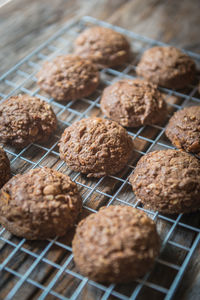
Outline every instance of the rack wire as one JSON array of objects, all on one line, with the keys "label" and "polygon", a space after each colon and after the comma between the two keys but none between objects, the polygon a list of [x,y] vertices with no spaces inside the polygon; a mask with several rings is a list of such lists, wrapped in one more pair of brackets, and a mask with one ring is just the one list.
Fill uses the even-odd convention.
[{"label": "rack wire", "polygon": [[[26,93],[32,96],[37,96],[51,104],[57,116],[59,123],[59,127],[57,131],[45,145],[34,143],[19,151],[10,147],[4,147],[10,159],[13,176],[17,173],[23,173],[32,168],[47,166],[61,171],[69,175],[77,184],[82,196],[85,213],[96,212],[101,206],[110,205],[129,205],[145,211],[149,216],[157,222],[157,227],[162,239],[161,251],[153,269],[142,278],[129,285],[103,285],[88,279],[80,274],[74,265],[71,244],[71,239],[68,235],[61,239],[56,238],[52,240],[31,242],[13,236],[2,227],[0,227],[0,277],[0,292],[2,299],[55,299],[124,299],[163,299],[168,300],[172,299],[195,250],[200,242],[200,229],[197,214],[168,216],[153,211],[145,210],[139,202],[135,200],[128,179],[140,157],[152,150],[173,148],[164,135],[165,127],[167,120],[161,125],[146,126],[128,131],[134,141],[135,146],[134,153],[134,159],[119,175],[104,177],[100,179],[88,179],[83,175],[69,170],[65,164],[60,160],[57,145],[62,131],[73,122],[89,116],[101,116],[99,102],[102,91],[104,87],[122,78],[135,78],[135,67],[143,51],[152,46],[165,44],[136,34],[119,27],[97,20],[91,17],[84,17],[68,23],[53,36],[0,77],[0,100],[2,101],[13,95]],[[45,60],[50,60],[59,54],[69,53],[73,50],[72,45],[75,38],[84,28],[96,25],[111,28],[127,36],[132,46],[134,54],[131,62],[117,69],[108,68],[101,70],[101,85],[91,97],[65,103],[58,103],[41,91],[37,85],[35,75]],[[196,83],[183,92],[160,88],[168,104],[170,114],[186,106],[200,103]],[[200,55],[186,51],[199,65]]]}]

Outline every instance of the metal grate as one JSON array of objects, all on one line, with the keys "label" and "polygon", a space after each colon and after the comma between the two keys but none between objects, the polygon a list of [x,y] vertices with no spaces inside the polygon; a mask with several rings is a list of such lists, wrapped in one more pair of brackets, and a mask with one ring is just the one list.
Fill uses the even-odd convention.
[{"label": "metal grate", "polygon": [[[54,168],[68,174],[77,183],[82,196],[85,213],[96,212],[101,206],[113,204],[130,205],[146,211],[157,223],[157,227],[162,239],[161,253],[150,273],[130,285],[103,285],[88,279],[79,274],[74,264],[70,241],[70,237],[45,241],[37,241],[31,242],[13,236],[2,227],[0,227],[0,263],[1,278],[0,283],[1,297],[7,299],[66,299],[149,299],[163,299],[168,300],[172,298],[180,282],[188,264],[200,240],[200,228],[197,214],[168,216],[155,212],[145,210],[134,198],[128,178],[139,158],[147,152],[158,149],[173,148],[164,136],[165,127],[167,120],[163,122],[163,126],[147,126],[129,131],[135,143],[134,159],[120,175],[104,177],[100,179],[88,179],[79,173],[71,172],[59,158],[57,144],[62,131],[73,122],[92,115],[100,116],[99,102],[101,93],[104,87],[121,78],[135,78],[135,66],[142,52],[152,46],[165,44],[138,35],[123,29],[95,19],[90,17],[85,17],[67,24],[53,36],[12,68],[0,78],[0,99],[3,100],[9,96],[21,93],[37,96],[51,104],[57,116],[59,123],[59,127],[57,131],[45,145],[35,144],[30,145],[20,151],[10,147],[4,147],[10,159],[13,174],[22,173],[32,168],[46,166]],[[50,98],[37,87],[35,75],[39,69],[44,60],[49,60],[60,53],[67,53],[72,52],[72,42],[85,27],[96,25],[108,27],[127,35],[131,43],[134,54],[131,63],[116,69],[107,68],[101,71],[101,84],[97,91],[90,97],[64,104],[57,102]],[[169,107],[170,114],[184,106],[200,103],[197,91],[197,85],[193,85],[182,92],[161,88]],[[195,59],[198,65],[200,61],[200,55],[186,52]]]}]

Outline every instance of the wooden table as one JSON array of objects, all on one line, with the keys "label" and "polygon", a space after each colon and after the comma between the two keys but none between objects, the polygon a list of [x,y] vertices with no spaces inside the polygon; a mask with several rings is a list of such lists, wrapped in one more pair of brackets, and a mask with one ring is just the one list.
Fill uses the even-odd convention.
[{"label": "wooden table", "polygon": [[[15,0],[7,4],[0,9],[0,40],[1,44],[0,59],[0,75],[4,72],[50,36],[67,21],[74,17],[88,15],[101,19],[149,37],[155,39],[169,43],[176,46],[200,53],[200,39],[199,35],[200,17],[200,4],[199,0],[188,1],[188,0],[177,1],[173,0],[164,1],[154,0],[134,0],[130,1],[122,0],[76,0],[46,0],[42,1],[36,0]],[[200,299],[200,264],[199,255],[200,247],[198,247],[180,286],[175,299],[187,300],[191,299],[196,300]]]}]

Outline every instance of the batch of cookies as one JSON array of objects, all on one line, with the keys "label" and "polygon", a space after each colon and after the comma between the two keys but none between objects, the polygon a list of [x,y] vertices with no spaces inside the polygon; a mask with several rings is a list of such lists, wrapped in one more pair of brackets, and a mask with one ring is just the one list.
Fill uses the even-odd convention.
[{"label": "batch of cookies", "polygon": [[[133,141],[124,127],[136,127],[162,123],[167,114],[167,106],[158,86],[174,89],[181,89],[192,83],[196,75],[196,66],[191,58],[174,47],[154,47],[145,51],[136,69],[137,75],[145,79],[123,79],[105,88],[102,95],[100,104],[102,112],[109,119],[97,118],[86,118],[76,122],[64,130],[59,145],[60,156],[70,169],[85,174],[89,177],[98,177],[116,174],[123,170],[132,157],[134,148]],[[74,260],[80,272],[91,279],[101,282],[130,282],[146,273],[153,265],[160,248],[160,241],[155,224],[144,212],[130,206],[108,206],[87,217],[78,224],[72,244]],[[64,235],[75,226],[82,209],[82,201],[75,183],[67,175],[46,167],[33,169],[23,175],[19,174],[11,178],[10,164],[4,149],[0,147],[0,223],[13,234],[32,240],[37,239],[46,239]],[[190,153],[200,154],[200,106],[192,106],[178,111],[172,116],[166,130],[167,137],[179,150],[172,149],[150,152],[141,158],[129,179],[137,199],[148,209],[168,214],[193,212],[200,208],[200,161]],[[45,63],[37,76],[39,87],[57,101],[69,101],[89,96],[96,90],[100,81],[99,68],[113,67],[123,64],[129,60],[131,48],[128,41],[123,35],[108,28],[92,27],[81,33],[75,42],[75,54],[58,56],[53,60]],[[20,149],[34,142],[46,142],[56,129],[57,123],[56,117],[50,105],[44,101],[28,95],[18,95],[10,98],[0,104],[0,142]]]}]

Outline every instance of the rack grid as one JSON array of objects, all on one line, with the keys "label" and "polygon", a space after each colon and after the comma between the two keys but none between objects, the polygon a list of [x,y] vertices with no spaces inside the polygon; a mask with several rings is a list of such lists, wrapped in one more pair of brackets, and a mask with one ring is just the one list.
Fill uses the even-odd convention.
[{"label": "rack grid", "polygon": [[[4,147],[9,157],[13,176],[17,173],[23,173],[32,168],[47,166],[68,174],[77,184],[83,200],[84,214],[96,212],[101,206],[110,205],[129,205],[145,211],[149,216],[157,222],[157,226],[162,242],[160,255],[156,260],[154,268],[142,278],[128,285],[104,285],[90,280],[79,273],[74,265],[71,244],[72,233],[63,238],[56,238],[52,240],[31,242],[13,236],[2,227],[0,227],[0,294],[3,299],[57,299],[104,299],[163,299],[168,300],[172,299],[195,250],[200,243],[200,226],[197,214],[183,215],[165,215],[144,209],[140,202],[136,201],[130,185],[128,179],[140,157],[152,150],[173,148],[164,135],[165,127],[167,120],[163,120],[163,125],[146,126],[128,131],[134,141],[134,159],[121,173],[115,176],[107,176],[100,179],[88,179],[83,175],[69,170],[64,162],[60,160],[57,146],[62,130],[74,122],[88,116],[102,116],[99,107],[100,96],[104,87],[122,78],[136,78],[135,67],[143,51],[152,46],[165,44],[136,34],[124,29],[90,17],[84,17],[68,23],[53,36],[0,77],[0,100],[2,101],[13,95],[26,93],[32,96],[36,96],[50,103],[55,111],[59,123],[58,130],[45,145],[34,143],[19,151],[10,147]],[[72,44],[77,35],[86,28],[95,25],[111,28],[127,36],[131,44],[134,53],[131,62],[117,69],[108,68],[101,70],[101,84],[95,93],[90,97],[66,103],[58,103],[41,91],[37,85],[35,75],[45,60],[50,60],[59,54],[69,53],[73,51]],[[169,110],[169,117],[175,111],[189,105],[199,104],[200,100],[196,83],[183,91],[170,90],[165,88],[160,88],[166,100]],[[200,55],[186,51],[199,65]]]}]

